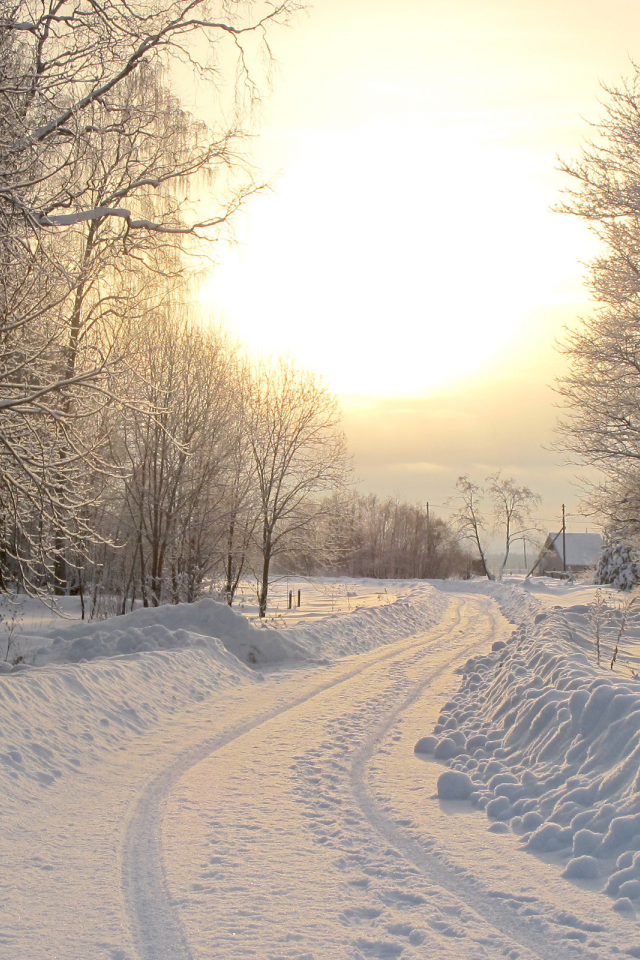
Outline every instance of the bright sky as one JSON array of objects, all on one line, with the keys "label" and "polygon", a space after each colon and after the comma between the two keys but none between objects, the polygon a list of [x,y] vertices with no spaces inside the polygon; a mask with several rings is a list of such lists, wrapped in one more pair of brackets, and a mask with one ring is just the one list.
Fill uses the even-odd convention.
[{"label": "bright sky", "polygon": [[640,56],[640,4],[633,0],[417,0],[319,0],[292,28],[271,38],[281,68],[254,147],[257,161],[268,174],[280,170],[273,194],[252,201],[239,232],[240,247],[228,253],[202,292],[204,304],[256,349],[287,352],[322,373],[343,401],[346,429],[363,489],[441,503],[462,472],[479,479],[499,467],[545,495],[544,515],[556,515],[563,500],[574,507],[578,497],[569,482],[576,470],[558,467],[560,456],[547,451],[556,414],[548,385],[562,368],[552,341],[589,308],[581,282],[582,266],[596,248],[582,224],[550,212],[565,179],[556,171],[557,157],[576,158],[590,120],[599,117],[600,80],[613,84],[631,71],[630,58]]}]

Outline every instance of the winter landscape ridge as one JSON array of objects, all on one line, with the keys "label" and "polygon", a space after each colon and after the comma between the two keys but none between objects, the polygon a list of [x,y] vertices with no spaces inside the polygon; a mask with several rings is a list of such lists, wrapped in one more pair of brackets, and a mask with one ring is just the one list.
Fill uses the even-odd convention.
[{"label": "winter landscape ridge", "polygon": [[0,771],[2,804],[0,950],[13,960],[92,957],[119,960],[197,958],[470,958],[640,957],[640,684],[640,623],[613,591],[549,579],[503,581],[307,581],[304,588],[325,600],[289,626],[256,628],[247,617],[213,600],[149,609],[90,624],[59,620],[18,638],[34,665],[7,666],[0,678]]}]

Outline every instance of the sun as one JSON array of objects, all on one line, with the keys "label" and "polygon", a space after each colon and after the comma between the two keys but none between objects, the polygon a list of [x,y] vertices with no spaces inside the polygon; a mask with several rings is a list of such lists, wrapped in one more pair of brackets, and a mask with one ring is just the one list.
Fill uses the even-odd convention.
[{"label": "sun", "polygon": [[[244,237],[199,290],[204,310],[224,319],[253,350],[285,353],[323,373],[336,393],[379,396],[423,394],[481,369],[521,333],[534,308],[557,297],[557,279],[566,266],[562,254],[568,227],[561,218],[548,212],[548,188],[540,179],[538,158],[475,140],[468,130],[450,125],[439,133],[438,151],[431,150],[431,139],[409,130],[367,129],[307,132],[299,163],[293,162],[278,183],[278,193],[253,200]],[[398,159],[392,143],[401,140],[404,148],[402,175],[395,171]]]}]

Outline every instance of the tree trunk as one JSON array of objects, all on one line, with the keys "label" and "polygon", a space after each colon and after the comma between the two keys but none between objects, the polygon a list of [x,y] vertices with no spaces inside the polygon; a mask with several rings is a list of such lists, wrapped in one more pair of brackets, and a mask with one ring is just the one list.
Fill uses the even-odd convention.
[{"label": "tree trunk", "polygon": [[269,536],[263,542],[263,563],[262,576],[259,595],[259,618],[264,618],[266,614],[268,594],[269,577],[269,573],[271,554],[271,542]]},{"label": "tree trunk", "polygon": [[232,606],[234,593],[233,584],[233,546],[235,525],[235,521],[232,519],[229,524],[228,530],[227,543],[226,574],[225,591],[226,601],[229,606]]},{"label": "tree trunk", "polygon": [[475,539],[481,561],[485,574],[490,581],[494,581],[495,577],[488,568],[478,533],[476,533]]},{"label": "tree trunk", "polygon": [[[83,323],[83,311],[88,272],[95,240],[96,223],[92,221],[88,231],[79,278],[75,291],[69,326],[69,339],[66,349],[66,364],[65,375],[66,379],[72,379],[77,371],[77,360]],[[69,587],[67,573],[65,538],[62,527],[58,527],[55,533],[54,550],[54,594],[59,595],[67,595]],[[64,445],[59,452],[60,461],[65,461],[70,454]],[[71,413],[71,401],[68,397],[63,400],[63,408],[67,414]]]}]

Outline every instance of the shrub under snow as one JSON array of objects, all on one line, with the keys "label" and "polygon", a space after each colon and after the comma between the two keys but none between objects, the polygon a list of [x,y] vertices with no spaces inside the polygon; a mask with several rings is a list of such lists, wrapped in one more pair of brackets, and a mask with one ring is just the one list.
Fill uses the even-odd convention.
[{"label": "shrub under snow", "polygon": [[640,581],[640,571],[638,563],[634,559],[629,545],[622,541],[615,541],[605,546],[601,552],[595,572],[594,582],[598,584],[609,584],[621,590],[629,591]]}]

